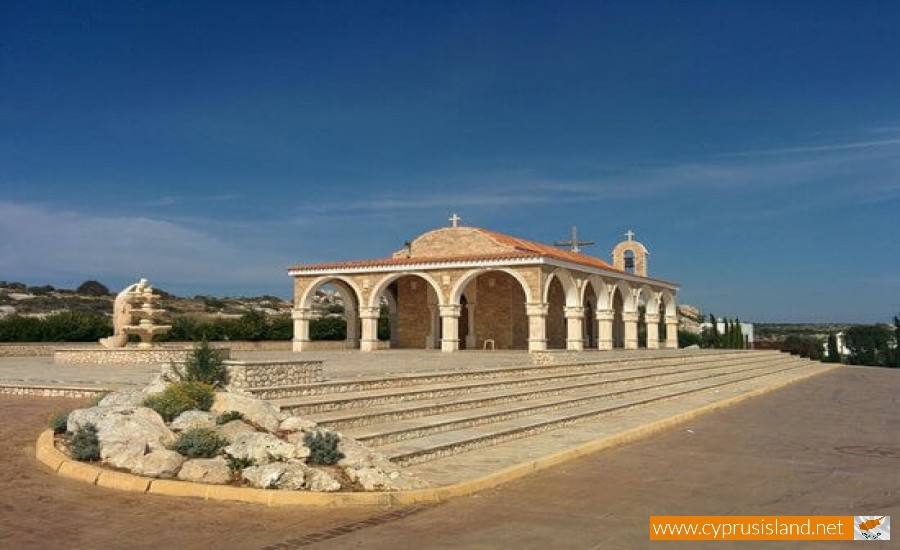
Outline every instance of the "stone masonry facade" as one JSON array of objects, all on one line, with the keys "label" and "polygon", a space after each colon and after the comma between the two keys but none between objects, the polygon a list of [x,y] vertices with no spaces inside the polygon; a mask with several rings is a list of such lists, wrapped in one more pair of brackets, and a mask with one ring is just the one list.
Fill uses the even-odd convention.
[{"label": "stone masonry facade", "polygon": [[[385,347],[377,338],[377,323],[382,308],[387,307],[391,320],[391,347],[453,351],[461,349],[527,349],[533,353],[549,349],[636,349],[639,345],[639,311],[645,311],[642,328],[648,348],[677,348],[676,284],[627,270],[581,253],[564,250],[474,227],[447,227],[425,233],[387,259],[298,266],[288,269],[294,280],[294,351],[312,349],[309,337],[312,298],[316,290],[326,284],[333,286],[344,298],[348,328],[346,347],[369,351]],[[646,268],[646,248],[630,238],[615,249],[614,263],[621,263],[625,249],[643,272]]]}]

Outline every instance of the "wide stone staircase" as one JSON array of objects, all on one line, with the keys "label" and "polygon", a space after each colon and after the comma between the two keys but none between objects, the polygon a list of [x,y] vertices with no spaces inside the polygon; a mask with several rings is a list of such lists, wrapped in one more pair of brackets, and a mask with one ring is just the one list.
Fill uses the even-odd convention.
[{"label": "wide stone staircase", "polygon": [[337,380],[302,385],[254,388],[250,391],[293,413],[301,415],[355,438],[385,454],[393,461],[406,467],[557,430],[580,423],[591,422],[691,396],[727,397],[776,384],[816,368],[810,361],[778,352],[681,351],[650,356],[602,358],[599,354],[586,361],[559,364],[510,366]]}]

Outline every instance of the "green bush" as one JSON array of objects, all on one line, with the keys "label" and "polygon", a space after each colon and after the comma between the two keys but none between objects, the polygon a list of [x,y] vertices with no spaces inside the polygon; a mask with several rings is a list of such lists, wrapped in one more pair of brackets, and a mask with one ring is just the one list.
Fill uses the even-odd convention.
[{"label": "green bush", "polygon": [[235,420],[243,420],[244,416],[241,412],[237,411],[226,411],[217,417],[216,422],[219,426]]},{"label": "green bush", "polygon": [[305,445],[310,448],[310,454],[306,460],[307,464],[314,465],[331,465],[335,464],[342,459],[345,455],[336,449],[340,440],[337,434],[333,432],[310,432],[305,435],[304,440]]},{"label": "green bush", "polygon": [[100,459],[100,449],[96,426],[87,423],[84,427],[69,435],[67,439],[67,446],[72,457],[80,461],[96,461]]},{"label": "green bush", "polygon": [[689,346],[694,345],[701,346],[701,336],[698,334],[683,330],[678,330],[677,337],[678,335],[678,342],[679,348],[685,348]]},{"label": "green bush", "polygon": [[316,341],[322,340],[329,341],[337,341],[346,339],[346,322],[343,318],[337,317],[324,317],[311,320],[309,324],[309,339]]},{"label": "green bush", "polygon": [[162,393],[150,396],[144,401],[144,405],[154,410],[162,416],[168,423],[182,413],[189,410],[195,410],[208,411],[212,405],[215,394],[215,387],[207,383],[192,381],[181,381],[169,385]]},{"label": "green bush", "polygon": [[255,460],[251,458],[238,458],[227,454],[226,459],[228,466],[232,473],[234,475],[245,469],[255,465]]},{"label": "green bush", "polygon": [[52,413],[48,422],[48,426],[53,430],[54,434],[64,434],[67,430],[68,417],[71,411],[69,410],[63,410]]},{"label": "green bush", "polygon": [[214,431],[207,428],[194,428],[181,433],[170,449],[175,451],[184,456],[191,458],[212,458],[216,456],[223,447],[227,445],[227,440],[219,435]]},{"label": "green bush", "polygon": [[192,351],[187,359],[185,369],[182,375],[183,380],[188,381],[205,383],[217,387],[224,387],[227,381],[227,370],[223,361],[222,354],[219,350],[212,348],[206,340],[202,340]]}]

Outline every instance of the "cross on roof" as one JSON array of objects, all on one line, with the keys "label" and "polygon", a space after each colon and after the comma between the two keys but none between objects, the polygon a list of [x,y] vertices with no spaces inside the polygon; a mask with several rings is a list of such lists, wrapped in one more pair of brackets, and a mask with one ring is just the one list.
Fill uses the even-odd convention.
[{"label": "cross on roof", "polygon": [[631,230],[629,229],[625,234],[626,237],[628,241],[633,241],[634,239],[635,233]]},{"label": "cross on roof", "polygon": [[459,227],[459,222],[461,221],[461,217],[459,216],[455,213],[453,213],[450,218],[448,218],[452,225],[450,226],[455,228]]},{"label": "cross on roof", "polygon": [[593,241],[579,241],[577,235],[577,227],[572,225],[571,232],[571,236],[570,240],[566,241],[556,241],[553,246],[571,246],[571,251],[577,253],[581,251],[580,246],[594,245],[596,243]]}]

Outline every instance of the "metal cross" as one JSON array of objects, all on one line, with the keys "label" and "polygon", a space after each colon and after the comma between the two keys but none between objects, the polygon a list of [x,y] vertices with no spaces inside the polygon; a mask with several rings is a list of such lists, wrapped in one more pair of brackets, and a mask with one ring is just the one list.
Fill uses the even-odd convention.
[{"label": "metal cross", "polygon": [[572,226],[571,231],[571,236],[570,240],[566,241],[557,241],[553,244],[556,246],[570,246],[572,252],[576,252],[576,253],[581,251],[580,246],[593,245],[596,243],[593,241],[579,241],[577,237],[577,230],[576,226]]},{"label": "metal cross", "polygon": [[453,226],[450,226],[455,228],[459,227],[459,222],[461,221],[461,217],[459,216],[455,213],[454,212],[450,218],[448,218],[452,225]]},{"label": "metal cross", "polygon": [[633,241],[634,239],[635,233],[631,230],[629,229],[625,234],[626,237],[628,241]]}]

